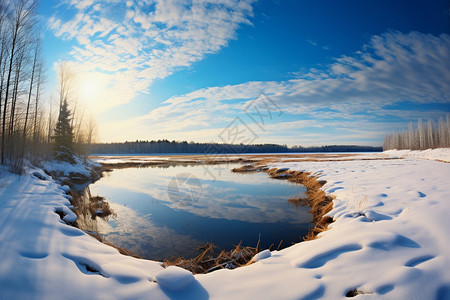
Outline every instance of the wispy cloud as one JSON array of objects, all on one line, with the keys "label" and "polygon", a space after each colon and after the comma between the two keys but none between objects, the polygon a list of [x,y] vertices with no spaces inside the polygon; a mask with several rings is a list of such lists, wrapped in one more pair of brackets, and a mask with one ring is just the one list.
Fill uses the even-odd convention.
[{"label": "wispy cloud", "polygon": [[[130,101],[136,93],[148,91],[151,84],[155,79],[167,77],[179,68],[186,67],[202,59],[208,54],[216,52],[227,45],[229,40],[236,38],[236,30],[243,24],[251,25],[250,19],[253,13],[251,4],[255,0],[191,1],[180,0],[132,1],[104,0],[85,0],[81,1],[69,0],[62,3],[55,15],[49,19],[49,25],[56,36],[66,40],[77,41],[71,53],[78,68],[78,73],[89,72],[109,74],[109,87],[113,90],[118,89],[96,103],[98,111],[103,111],[111,107]],[[73,9],[76,13],[68,19],[63,13],[67,7]]]},{"label": "wispy cloud", "polygon": [[312,45],[315,46],[319,45],[317,43],[317,42],[310,40],[312,39],[307,39],[307,42]]},{"label": "wispy cloud", "polygon": [[313,46],[316,47],[320,47],[324,50],[328,50],[330,49],[328,45],[322,46],[320,46],[317,42],[310,39],[307,39],[307,42]]},{"label": "wispy cloud", "polygon": [[373,36],[368,43],[352,56],[342,56],[324,70],[311,69],[297,78],[280,82],[265,82],[257,81],[219,87],[204,88],[187,94],[172,97],[147,115],[118,124],[116,129],[132,127],[134,132],[144,134],[146,128],[161,128],[166,135],[178,139],[198,131],[207,128],[210,135],[203,137],[205,141],[215,140],[220,128],[240,114],[247,103],[263,92],[267,94],[290,116],[304,121],[289,122],[278,120],[259,136],[268,137],[264,142],[274,141],[282,128],[298,135],[305,126],[339,128],[343,130],[331,130],[319,140],[337,140],[345,138],[353,140],[369,138],[380,140],[385,133],[390,131],[396,124],[388,124],[389,120],[388,116],[395,116],[399,120],[415,116],[425,118],[439,116],[440,112],[435,110],[404,109],[400,112],[388,106],[406,101],[417,104],[436,103],[450,103],[450,53],[450,36],[445,34],[438,36],[413,32],[406,34],[395,32],[390,32],[382,35]]}]

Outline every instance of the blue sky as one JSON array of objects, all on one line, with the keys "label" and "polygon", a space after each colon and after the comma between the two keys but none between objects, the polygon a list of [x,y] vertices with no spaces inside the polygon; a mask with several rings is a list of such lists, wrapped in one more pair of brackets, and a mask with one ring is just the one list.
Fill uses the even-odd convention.
[{"label": "blue sky", "polygon": [[195,1],[181,0],[142,0],[130,1],[108,0],[41,1],[40,13],[45,27],[44,50],[48,67],[48,96],[56,91],[55,63],[67,60],[77,74],[77,98],[86,111],[94,115],[99,125],[99,140],[104,142],[161,139],[207,142],[232,142],[275,143],[294,145],[352,144],[381,145],[384,135],[407,128],[409,121],[444,118],[450,110],[450,26],[448,1],[322,0],[313,1],[293,0],[268,1],[238,0]]}]

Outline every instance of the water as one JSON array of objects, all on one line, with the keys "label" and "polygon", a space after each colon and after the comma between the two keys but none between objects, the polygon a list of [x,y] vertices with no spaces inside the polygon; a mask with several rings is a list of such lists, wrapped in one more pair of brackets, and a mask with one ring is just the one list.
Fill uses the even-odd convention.
[{"label": "water", "polygon": [[221,249],[229,250],[241,242],[243,246],[255,247],[260,235],[260,249],[265,249],[274,243],[273,250],[282,241],[282,248],[300,241],[310,228],[312,216],[308,213],[309,207],[295,207],[286,201],[289,197],[302,194],[306,191],[303,186],[285,181],[273,179],[264,173],[240,174],[229,171],[238,165],[197,165],[179,166],[117,169],[107,174],[97,182],[89,186],[91,194],[105,197],[116,216],[107,220],[97,218],[96,230],[108,241],[120,247],[130,250],[144,258],[161,260],[172,257],[194,258],[199,254],[197,247],[211,241]]}]

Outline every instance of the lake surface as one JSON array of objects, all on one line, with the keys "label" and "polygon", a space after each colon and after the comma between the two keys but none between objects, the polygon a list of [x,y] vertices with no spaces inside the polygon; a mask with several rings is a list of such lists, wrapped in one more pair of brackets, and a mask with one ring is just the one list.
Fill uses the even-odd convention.
[{"label": "lake surface", "polygon": [[208,241],[213,243],[221,249],[229,250],[241,242],[243,246],[255,247],[260,235],[260,249],[268,248],[273,243],[272,249],[276,249],[281,240],[283,248],[300,241],[310,228],[312,216],[308,213],[309,207],[295,207],[286,200],[292,196],[301,195],[306,191],[303,186],[285,181],[272,179],[265,173],[240,174],[231,172],[232,168],[241,165],[198,165],[116,169],[108,173],[97,182],[89,186],[91,194],[105,197],[116,215],[107,221],[96,217],[98,231],[106,240],[120,247],[128,249],[144,258],[161,260],[171,257],[195,258],[199,253],[197,247]]}]

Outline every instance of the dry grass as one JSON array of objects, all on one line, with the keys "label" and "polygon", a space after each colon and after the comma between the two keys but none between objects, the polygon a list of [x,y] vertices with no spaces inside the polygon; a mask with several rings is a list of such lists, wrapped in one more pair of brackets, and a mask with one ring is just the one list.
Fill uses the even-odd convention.
[{"label": "dry grass", "polygon": [[368,195],[365,194],[355,193],[354,187],[352,185],[352,198],[347,199],[347,207],[349,211],[356,212],[361,212],[365,210],[367,206],[368,199]]},{"label": "dry grass", "polygon": [[238,168],[236,168],[232,169],[232,172],[239,173],[251,173],[256,172],[267,171],[269,168],[265,165],[259,165],[252,164],[254,165],[245,165]]},{"label": "dry grass", "polygon": [[306,240],[312,240],[316,238],[319,233],[328,229],[328,225],[334,221],[331,217],[325,216],[333,207],[333,202],[332,204],[333,197],[325,194],[325,193],[321,188],[327,182],[319,180],[308,172],[294,171],[289,171],[279,172],[279,169],[268,169],[268,173],[272,178],[281,179],[286,179],[292,182],[299,183],[306,187],[307,191],[306,192],[307,197],[293,197],[287,200],[295,206],[305,206],[307,205],[311,207],[310,211],[313,216],[313,220],[312,221],[315,225],[303,239]]},{"label": "dry grass", "polygon": [[194,274],[200,274],[207,273],[224,268],[231,269],[247,265],[258,252],[259,240],[257,246],[253,248],[249,246],[243,247],[239,243],[233,250],[227,251],[222,250],[217,256],[214,249],[218,248],[212,243],[208,242],[198,248],[201,253],[195,258],[191,259],[177,258],[164,260],[163,267],[174,265],[175,266],[181,267],[190,271]]},{"label": "dry grass", "polygon": [[105,199],[104,197],[98,196],[90,196],[89,210],[92,216],[93,219],[97,216],[98,216],[102,218],[106,218],[110,216],[115,216],[115,215],[114,211],[110,208],[109,204]]},{"label": "dry grass", "polygon": [[257,172],[257,169],[255,165],[245,165],[238,168],[234,168],[233,167],[232,172],[239,173],[244,173]]},{"label": "dry grass", "polygon": [[290,203],[296,207],[307,206],[308,206],[310,201],[308,197],[300,197],[296,195],[286,200]]}]

